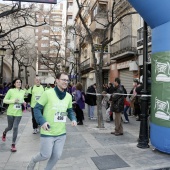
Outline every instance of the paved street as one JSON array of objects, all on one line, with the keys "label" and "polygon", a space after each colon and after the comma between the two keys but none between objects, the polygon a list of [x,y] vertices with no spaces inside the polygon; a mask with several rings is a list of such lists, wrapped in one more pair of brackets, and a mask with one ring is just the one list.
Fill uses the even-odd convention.
[{"label": "paved street", "polygon": [[[54,169],[59,170],[109,170],[114,169],[123,170],[152,170],[161,169],[165,168],[170,167],[170,155],[162,153],[158,151],[152,151],[151,147],[147,149],[140,149],[136,147],[139,130],[139,122],[135,121],[135,117],[130,117],[130,124],[124,124],[124,136],[115,136],[110,134],[114,127],[113,123],[105,123],[105,129],[97,129],[97,120],[88,120],[86,112],[85,115],[85,120],[83,126],[71,127],[69,120],[67,122],[67,139],[65,145],[63,154],[61,159],[58,163]],[[10,150],[12,132],[7,133],[7,141],[5,142],[0,141],[0,170],[25,170],[28,163],[32,156],[38,152],[39,146],[39,134],[33,135],[32,132],[31,114],[27,111],[23,116],[22,120],[20,124],[19,133],[17,143],[17,153],[11,153]],[[0,133],[2,133],[7,124],[6,119],[6,115],[0,115]],[[36,170],[43,170],[46,162],[42,162],[36,165]]]}]

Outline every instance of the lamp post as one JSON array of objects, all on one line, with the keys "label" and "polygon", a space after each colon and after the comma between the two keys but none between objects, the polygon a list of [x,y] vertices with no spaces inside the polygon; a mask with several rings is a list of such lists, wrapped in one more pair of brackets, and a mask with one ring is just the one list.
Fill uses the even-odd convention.
[{"label": "lamp post", "polygon": [[1,48],[0,49],[1,63],[0,62],[1,68],[0,81],[1,85],[3,82],[3,60],[5,55],[6,49],[3,47]]},{"label": "lamp post", "polygon": [[140,126],[140,130],[138,142],[137,147],[142,148],[147,148],[149,147],[148,142],[149,144],[148,127],[148,97],[146,96],[148,93],[148,76],[147,72],[148,70],[147,61],[148,51],[147,30],[147,24],[144,20],[143,35],[143,89],[141,93],[145,96],[142,96],[141,99],[141,111],[140,120],[141,118]]},{"label": "lamp post", "polygon": [[76,47],[76,50],[74,51],[76,62],[76,71],[75,69],[76,75],[76,84],[77,82],[77,74],[79,73],[77,73],[78,61],[77,63],[79,56],[79,51]]}]

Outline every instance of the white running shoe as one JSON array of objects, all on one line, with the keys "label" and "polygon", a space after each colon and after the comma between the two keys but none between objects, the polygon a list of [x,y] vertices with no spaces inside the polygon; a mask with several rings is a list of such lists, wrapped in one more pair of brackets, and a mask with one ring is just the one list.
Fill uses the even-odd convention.
[{"label": "white running shoe", "polygon": [[32,158],[27,167],[27,170],[34,170],[34,168],[36,164],[33,159],[34,158]]},{"label": "white running shoe", "polygon": [[37,129],[33,129],[33,134],[37,134]]}]

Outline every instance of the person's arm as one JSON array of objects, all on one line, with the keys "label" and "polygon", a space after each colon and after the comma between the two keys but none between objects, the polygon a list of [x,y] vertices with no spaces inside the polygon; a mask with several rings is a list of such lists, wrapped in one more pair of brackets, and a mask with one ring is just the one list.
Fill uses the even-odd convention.
[{"label": "person's arm", "polygon": [[73,110],[72,108],[68,108],[67,111],[68,114],[68,118],[72,121],[77,121]]},{"label": "person's arm", "polygon": [[42,104],[37,103],[36,104],[33,110],[34,110],[34,116],[36,120],[37,123],[41,125],[43,125],[46,121],[43,116],[42,114],[44,106],[40,105]]},{"label": "person's arm", "polygon": [[3,103],[7,104],[11,104],[15,103],[15,99],[10,99],[11,97],[11,91],[9,90],[5,96],[4,101],[3,99]]},{"label": "person's arm", "polygon": [[72,126],[76,126],[77,124],[77,120],[75,116],[74,112],[72,108],[72,98],[70,94],[70,100],[67,111],[68,115],[67,114],[68,118],[72,121]]},{"label": "person's arm", "polygon": [[77,90],[75,92],[75,97],[76,103],[79,99],[80,101],[81,96],[81,92]]}]

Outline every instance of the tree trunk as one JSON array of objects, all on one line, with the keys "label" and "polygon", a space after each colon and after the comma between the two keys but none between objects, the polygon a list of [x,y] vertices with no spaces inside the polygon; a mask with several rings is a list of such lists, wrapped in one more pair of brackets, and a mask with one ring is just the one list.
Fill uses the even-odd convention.
[{"label": "tree trunk", "polygon": [[26,84],[28,84],[28,77],[27,70],[27,66],[25,66],[25,74]]},{"label": "tree trunk", "polygon": [[14,62],[15,56],[15,52],[12,52],[12,70],[11,83],[14,79]]}]

